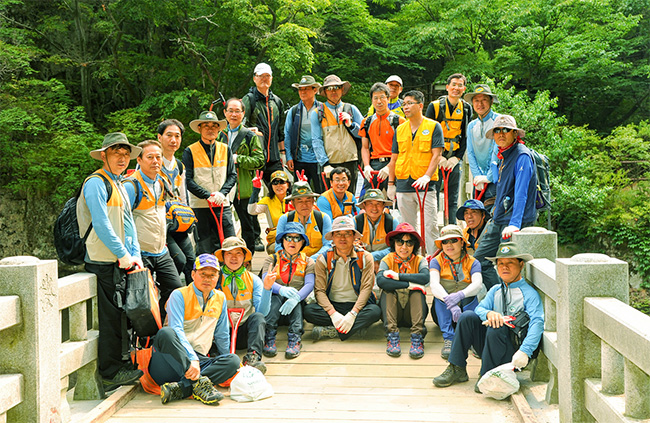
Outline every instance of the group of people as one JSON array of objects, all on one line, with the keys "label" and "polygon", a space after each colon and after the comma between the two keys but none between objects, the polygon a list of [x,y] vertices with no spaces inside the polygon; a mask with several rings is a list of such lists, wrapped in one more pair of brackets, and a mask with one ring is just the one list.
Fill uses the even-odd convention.
[{"label": "group of people", "polygon": [[[107,134],[100,148],[89,153],[103,165],[85,180],[76,209],[81,234],[90,229],[86,242],[86,270],[97,275],[99,324],[98,364],[105,390],[134,382],[144,374],[123,360],[122,312],[115,298],[129,268],[148,267],[160,289],[160,311],[166,323],[154,338],[149,374],[161,388],[162,403],[191,396],[205,403],[216,404],[224,397],[213,386],[228,381],[238,370],[241,359],[230,351],[247,349],[241,363],[266,371],[262,356],[275,357],[278,325],[288,325],[287,360],[300,355],[305,321],[313,324],[312,339],[358,336],[381,318],[386,332],[388,356],[401,355],[399,327],[410,328],[410,358],[422,358],[429,310],[425,297],[429,288],[434,297],[430,312],[443,334],[442,358],[449,359],[450,367],[433,381],[437,387],[467,380],[464,365],[469,349],[484,360],[481,373],[510,360],[524,366],[539,344],[544,319],[539,297],[520,276],[527,255],[516,254],[519,247],[502,241],[535,221],[535,166],[522,139],[525,133],[510,115],[495,115],[490,106],[499,101],[487,85],[478,85],[462,99],[466,82],[464,75],[454,73],[447,82],[448,95],[429,104],[424,114],[424,95],[416,90],[401,95],[403,82],[396,74],[370,88],[371,107],[365,119],[357,107],[341,101],[351,84],[331,74],[321,84],[308,75],[295,84],[301,101],[289,110],[282,126],[284,102],[271,92],[272,69],[263,62],[254,69],[254,85],[244,97],[226,100],[223,121],[212,111],[204,111],[188,125],[201,138],[184,149],[181,161],[175,158],[186,128],[176,119],[164,120],[157,128],[157,140],[147,140],[133,146],[122,132]],[[521,344],[507,343],[506,317],[523,310],[531,317],[528,334]],[[461,161],[467,151],[477,197],[457,208]],[[266,215],[267,258],[258,276],[249,268],[261,232],[257,216]],[[170,224],[167,208],[171,200],[188,205],[196,219],[195,228]],[[437,231],[437,193],[444,178],[449,194],[446,200],[453,223]],[[358,166],[365,181],[362,198],[354,197]],[[125,179],[121,176],[134,158],[138,168]],[[232,207],[241,223],[241,237],[236,235]],[[232,322],[228,311],[238,310],[237,324]],[[236,344],[231,348],[231,331],[237,331]],[[402,218],[390,211],[396,201]],[[465,230],[454,224],[456,218],[466,222]],[[327,98],[322,104],[314,98],[317,93]],[[488,293],[480,303],[479,294],[485,287]],[[473,111],[479,116],[470,122]]]}]

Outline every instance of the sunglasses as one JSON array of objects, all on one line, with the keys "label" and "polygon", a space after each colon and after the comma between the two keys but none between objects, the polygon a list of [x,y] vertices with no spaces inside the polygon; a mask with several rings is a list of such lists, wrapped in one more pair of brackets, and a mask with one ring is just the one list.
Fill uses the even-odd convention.
[{"label": "sunglasses", "polygon": [[406,244],[406,246],[412,247],[415,245],[415,241],[411,239],[406,240],[402,239],[396,239],[395,242],[396,245],[399,246]]},{"label": "sunglasses", "polygon": [[461,241],[457,238],[453,238],[449,239],[446,239],[441,241],[441,244],[445,245],[449,244],[453,244],[458,242]]},{"label": "sunglasses", "polygon": [[495,134],[503,133],[506,134],[514,130],[511,128],[494,128],[493,131],[494,135]]},{"label": "sunglasses", "polygon": [[342,86],[338,86],[338,85],[336,86],[330,86],[325,89],[328,91],[335,91],[342,88],[340,87]]},{"label": "sunglasses", "polygon": [[299,242],[303,240],[303,237],[299,235],[286,235],[282,238],[285,240],[289,242]]},{"label": "sunglasses", "polygon": [[271,185],[277,185],[284,184],[286,181],[280,179],[276,179],[272,181],[271,180]]}]

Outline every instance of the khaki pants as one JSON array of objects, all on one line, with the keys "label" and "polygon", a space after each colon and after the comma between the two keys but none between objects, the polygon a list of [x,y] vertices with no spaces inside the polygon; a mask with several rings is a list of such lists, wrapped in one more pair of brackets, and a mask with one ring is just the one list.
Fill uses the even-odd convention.
[{"label": "khaki pants", "polygon": [[411,291],[409,294],[409,300],[404,308],[399,305],[396,292],[391,292],[383,291],[380,298],[380,302],[382,311],[382,318],[387,332],[398,332],[400,327],[409,327],[412,334],[419,334],[425,337],[426,333],[424,322],[428,314],[428,308],[426,304],[426,297],[419,291]]}]

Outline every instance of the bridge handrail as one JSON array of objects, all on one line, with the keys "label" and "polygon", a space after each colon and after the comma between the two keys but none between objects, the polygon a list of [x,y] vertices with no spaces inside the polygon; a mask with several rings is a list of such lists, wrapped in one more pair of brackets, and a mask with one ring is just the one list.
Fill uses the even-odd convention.
[{"label": "bridge handrail", "polygon": [[[17,374],[0,374],[0,421],[6,418],[6,413],[12,408],[23,402],[23,375],[19,373]],[[13,295],[0,297],[0,337],[6,336],[8,329],[18,326],[21,322],[20,305],[20,297]]]}]

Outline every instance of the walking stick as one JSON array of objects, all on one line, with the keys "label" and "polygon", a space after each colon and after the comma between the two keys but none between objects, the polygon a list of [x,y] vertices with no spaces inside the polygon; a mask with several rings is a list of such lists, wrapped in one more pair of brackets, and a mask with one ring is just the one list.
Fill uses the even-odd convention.
[{"label": "walking stick", "polygon": [[361,165],[358,165],[358,169],[363,178],[368,182],[372,189],[377,189],[380,185],[379,179],[378,181],[377,179],[377,183],[375,186],[374,181],[379,173],[380,172],[375,170],[371,171],[371,179],[369,180],[366,178],[362,168]]},{"label": "walking stick", "polygon": [[448,182],[450,174],[453,169],[446,169],[440,168],[443,177],[444,195],[444,225],[449,225],[449,211],[448,207],[449,203],[448,194]]},{"label": "walking stick", "polygon": [[[223,217],[224,207],[223,205],[219,206],[213,206],[212,202],[208,201],[208,205],[217,225],[217,227],[220,239],[220,245],[222,244],[224,239],[223,224]],[[218,219],[212,207],[216,207],[220,208],[221,212],[220,214],[220,218]]]},{"label": "walking stick", "polygon": [[422,241],[422,249],[426,252],[425,228],[424,217],[424,208],[426,197],[428,192],[429,182],[424,188],[423,196],[421,199],[417,186],[415,187],[420,213],[420,230]]}]

